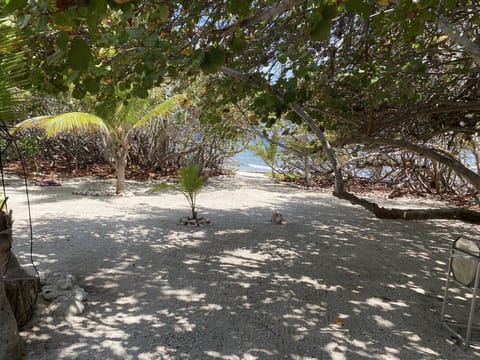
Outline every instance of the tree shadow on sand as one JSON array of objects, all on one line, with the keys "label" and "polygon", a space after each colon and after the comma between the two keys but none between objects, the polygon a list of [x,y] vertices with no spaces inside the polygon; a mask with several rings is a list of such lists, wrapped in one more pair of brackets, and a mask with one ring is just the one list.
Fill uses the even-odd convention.
[{"label": "tree shadow on sand", "polygon": [[[203,213],[213,220],[213,224],[202,227],[176,225],[177,220],[186,213],[180,209],[169,210],[163,207],[138,206],[120,218],[73,219],[62,215],[37,217],[34,226],[36,260],[41,271],[67,271],[78,277],[89,294],[86,313],[71,322],[43,315],[21,333],[27,344],[27,359],[239,359],[428,359],[477,358],[480,354],[478,348],[467,350],[454,344],[448,332],[440,324],[441,295],[445,280],[449,246],[455,232],[475,231],[469,226],[451,221],[410,222],[373,219],[365,211],[326,195],[319,204],[318,198],[283,197],[285,190],[278,190],[276,206],[289,221],[284,225],[270,224],[271,207],[267,206],[234,209],[202,208]],[[19,239],[17,252],[25,257],[28,251]]]}]

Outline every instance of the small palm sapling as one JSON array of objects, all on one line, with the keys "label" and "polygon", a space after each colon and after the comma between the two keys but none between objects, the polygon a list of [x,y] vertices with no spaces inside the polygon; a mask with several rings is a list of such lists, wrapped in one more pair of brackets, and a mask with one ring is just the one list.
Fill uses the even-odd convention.
[{"label": "small palm sapling", "polygon": [[177,180],[177,184],[173,185],[169,184],[158,184],[152,188],[152,192],[158,191],[164,189],[172,189],[181,192],[186,197],[191,209],[191,217],[189,217],[185,223],[187,223],[191,220],[195,222],[198,226],[203,218],[198,218],[196,207],[196,198],[198,193],[205,184],[208,177],[203,175],[202,174],[201,167],[195,164],[189,164],[179,170]]}]

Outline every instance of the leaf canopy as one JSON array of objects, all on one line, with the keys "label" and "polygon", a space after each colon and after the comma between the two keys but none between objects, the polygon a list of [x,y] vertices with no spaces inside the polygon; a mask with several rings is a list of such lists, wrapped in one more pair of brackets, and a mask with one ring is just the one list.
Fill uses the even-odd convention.
[{"label": "leaf canopy", "polygon": [[23,103],[23,98],[24,92],[20,88],[26,84],[26,75],[27,75],[23,53],[16,50],[18,42],[14,28],[10,22],[6,20],[0,20],[0,119],[8,122],[16,119],[18,115],[15,109]]}]

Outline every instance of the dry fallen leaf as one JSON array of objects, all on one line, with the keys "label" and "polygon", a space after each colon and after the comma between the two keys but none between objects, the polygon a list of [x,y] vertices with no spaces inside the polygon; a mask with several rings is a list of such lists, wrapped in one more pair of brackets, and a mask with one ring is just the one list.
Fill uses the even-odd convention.
[{"label": "dry fallen leaf", "polygon": [[448,39],[448,35],[442,35],[438,37],[437,42],[438,43],[440,43]]}]

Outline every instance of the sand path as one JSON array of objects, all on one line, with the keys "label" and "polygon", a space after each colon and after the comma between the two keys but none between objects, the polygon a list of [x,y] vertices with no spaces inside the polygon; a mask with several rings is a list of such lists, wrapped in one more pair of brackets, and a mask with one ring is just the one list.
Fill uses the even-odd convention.
[{"label": "sand path", "polygon": [[[211,179],[198,198],[199,213],[211,219],[212,224],[200,227],[178,225],[178,218],[188,214],[188,206],[182,195],[171,192],[148,194],[146,184],[131,182],[127,184],[136,196],[121,198],[74,196],[71,191],[79,187],[111,187],[113,182],[78,179],[66,181],[61,187],[30,187],[34,235],[34,257],[40,272],[67,271],[75,275],[89,295],[85,313],[71,321],[48,316],[40,306],[38,318],[21,333],[26,342],[26,359],[292,359],[474,359],[480,357],[480,348],[466,349],[454,343],[439,321],[442,295],[450,243],[456,234],[480,235],[476,226],[454,221],[407,222],[375,219],[366,211],[324,193],[293,188],[262,177],[242,174]],[[15,251],[25,261],[29,260],[25,197],[18,181],[11,181],[7,186],[15,218]],[[284,213],[287,224],[274,226],[269,220],[273,209]]]}]

